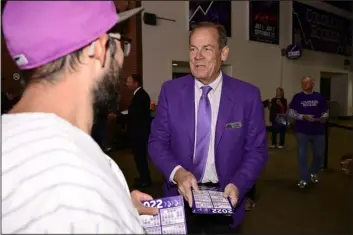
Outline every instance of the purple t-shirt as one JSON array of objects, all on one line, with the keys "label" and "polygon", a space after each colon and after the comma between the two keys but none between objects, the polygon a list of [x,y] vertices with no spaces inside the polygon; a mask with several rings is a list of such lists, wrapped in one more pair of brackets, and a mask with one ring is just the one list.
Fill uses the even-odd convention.
[{"label": "purple t-shirt", "polygon": [[[322,114],[328,111],[327,103],[324,97],[320,93],[316,92],[309,94],[303,92],[295,94],[290,105],[290,109],[295,110],[298,114],[307,115],[312,115],[316,118],[320,118]],[[311,122],[304,120],[297,120],[295,126],[295,131],[299,133],[310,135],[323,135],[325,132],[325,124],[318,122]]]}]

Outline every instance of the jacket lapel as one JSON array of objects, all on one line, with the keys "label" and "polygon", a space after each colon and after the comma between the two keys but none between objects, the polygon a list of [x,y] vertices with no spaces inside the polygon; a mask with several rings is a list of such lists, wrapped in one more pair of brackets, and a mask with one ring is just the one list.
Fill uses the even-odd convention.
[{"label": "jacket lapel", "polygon": [[189,74],[187,79],[186,79],[181,92],[182,100],[181,98],[181,103],[182,107],[181,110],[183,118],[183,123],[181,123],[181,129],[183,125],[185,129],[185,130],[188,134],[188,141],[190,141],[191,145],[192,146],[193,146],[195,137],[195,83],[194,78],[190,75]]},{"label": "jacket lapel", "polygon": [[225,131],[225,127],[228,121],[229,116],[232,111],[232,105],[233,101],[231,95],[233,91],[234,93],[231,81],[232,78],[223,73],[223,80],[221,97],[220,102],[218,115],[217,120],[215,138],[215,150],[217,150],[217,148],[224,132]]}]

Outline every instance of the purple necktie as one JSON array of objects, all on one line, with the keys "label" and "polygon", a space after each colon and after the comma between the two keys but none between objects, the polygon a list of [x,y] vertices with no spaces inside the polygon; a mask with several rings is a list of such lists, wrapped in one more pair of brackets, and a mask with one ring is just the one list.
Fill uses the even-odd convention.
[{"label": "purple necktie", "polygon": [[197,120],[196,143],[195,150],[194,163],[196,167],[195,172],[195,177],[200,183],[203,177],[206,165],[207,160],[210,141],[211,123],[211,107],[210,102],[208,98],[208,93],[213,89],[209,86],[204,86],[200,89],[202,89],[202,95],[199,102]]}]

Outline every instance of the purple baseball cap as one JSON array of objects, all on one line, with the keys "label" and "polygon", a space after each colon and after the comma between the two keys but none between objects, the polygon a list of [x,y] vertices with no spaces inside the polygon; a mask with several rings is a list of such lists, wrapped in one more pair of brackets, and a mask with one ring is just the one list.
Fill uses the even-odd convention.
[{"label": "purple baseball cap", "polygon": [[115,25],[142,11],[142,7],[137,8],[117,14],[115,4],[111,1],[8,1],[5,6],[2,16],[2,23],[5,40],[10,54],[20,69],[30,69],[35,68],[53,61],[79,49],[87,45],[108,31]]}]

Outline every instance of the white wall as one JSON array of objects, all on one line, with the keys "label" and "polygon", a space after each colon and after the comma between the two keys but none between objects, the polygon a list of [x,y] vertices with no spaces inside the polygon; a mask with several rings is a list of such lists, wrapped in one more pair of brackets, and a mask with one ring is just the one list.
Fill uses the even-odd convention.
[{"label": "white wall", "polygon": [[[232,37],[229,41],[229,45],[231,49],[229,59],[225,62],[231,66],[232,76],[249,82],[260,88],[262,93],[263,98],[270,98],[274,96],[276,87],[283,86],[288,99],[291,99],[292,95],[300,90],[300,78],[306,75],[311,75],[319,80],[320,76],[320,71],[343,73],[348,73],[344,68],[343,63],[344,57],[337,55],[330,54],[305,50],[302,59],[295,61],[290,61],[282,57],[279,49],[291,44],[292,20],[292,6],[291,2],[282,1],[280,8],[280,41],[281,45],[274,45],[255,42],[248,40],[248,1],[232,1]],[[151,26],[143,24],[142,28],[143,58],[143,70],[144,84],[145,88],[149,93],[152,99],[157,101],[161,86],[163,82],[172,78],[172,61],[188,61],[188,1],[142,1],[142,5],[146,12],[154,13],[161,17],[175,19],[176,22],[158,20],[158,26]],[[332,10],[331,6],[323,3],[309,2],[309,4],[324,10]],[[349,73],[349,79],[353,78],[352,69]],[[335,13],[343,15],[338,9]],[[316,87],[320,88],[318,82]],[[349,105],[353,106],[351,101]]]}]

